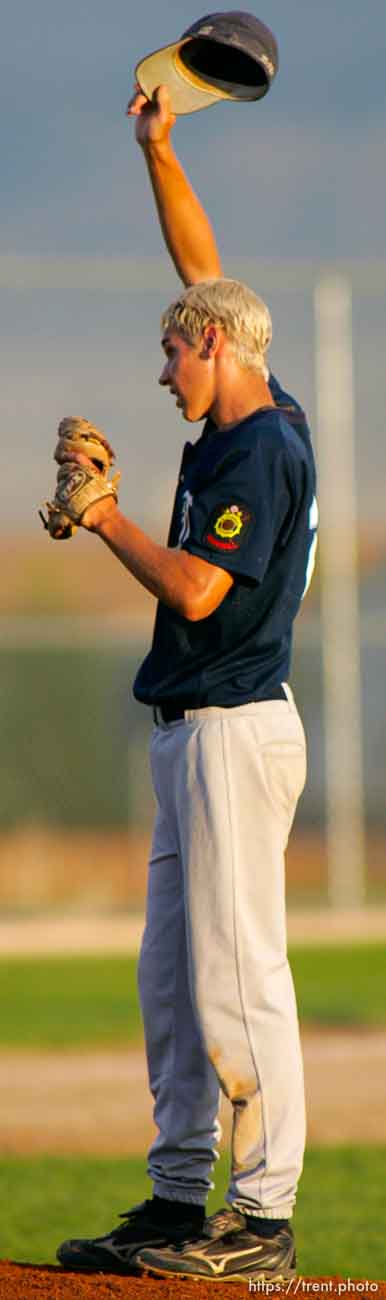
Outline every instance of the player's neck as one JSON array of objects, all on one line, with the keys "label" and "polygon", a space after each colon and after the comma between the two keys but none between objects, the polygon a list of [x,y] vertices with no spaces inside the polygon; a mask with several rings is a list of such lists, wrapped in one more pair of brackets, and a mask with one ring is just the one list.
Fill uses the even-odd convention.
[{"label": "player's neck", "polygon": [[225,431],[236,425],[262,407],[271,407],[275,406],[268,384],[263,376],[250,371],[242,371],[242,382],[219,384],[218,390],[210,412],[211,419],[219,431]]}]

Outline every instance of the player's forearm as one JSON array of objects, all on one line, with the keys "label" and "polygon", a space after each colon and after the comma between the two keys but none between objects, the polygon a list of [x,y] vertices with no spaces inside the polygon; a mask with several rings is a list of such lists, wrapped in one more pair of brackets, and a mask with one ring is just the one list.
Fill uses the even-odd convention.
[{"label": "player's forearm", "polygon": [[161,227],[167,247],[179,275],[185,285],[222,276],[222,270],[220,258],[211,224],[168,140],[161,143],[149,142],[144,151]]},{"label": "player's forearm", "polygon": [[190,565],[191,557],[185,552],[159,545],[155,542],[117,508],[111,510],[92,527],[92,531],[97,533],[126,568],[145,588],[159,600],[173,608],[184,617],[195,618],[200,596],[200,585],[192,575]]}]

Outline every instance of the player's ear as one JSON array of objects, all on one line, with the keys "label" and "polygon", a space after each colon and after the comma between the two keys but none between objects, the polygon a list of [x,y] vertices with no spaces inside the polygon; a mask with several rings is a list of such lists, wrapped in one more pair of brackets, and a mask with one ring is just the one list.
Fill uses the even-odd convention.
[{"label": "player's ear", "polygon": [[212,359],[218,350],[219,342],[219,331],[215,324],[206,326],[203,332],[202,341],[201,357],[205,360]]}]

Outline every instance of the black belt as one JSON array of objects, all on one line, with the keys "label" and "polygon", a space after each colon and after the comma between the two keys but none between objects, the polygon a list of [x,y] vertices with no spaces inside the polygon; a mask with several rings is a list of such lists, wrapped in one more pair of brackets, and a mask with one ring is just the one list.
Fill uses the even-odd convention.
[{"label": "black belt", "polygon": [[156,725],[161,721],[168,723],[183,719],[185,715],[185,707],[183,708],[173,704],[173,702],[160,704],[153,708],[153,718]]},{"label": "black belt", "polygon": [[[184,719],[186,710],[192,708],[201,706],[196,706],[186,705],[182,707],[172,701],[168,702],[166,701],[153,707],[153,718],[156,725],[158,725],[160,720],[167,724],[176,721]],[[260,697],[243,701],[243,704],[247,704],[277,699],[286,700],[287,696],[282,686],[281,685],[270,689],[269,694],[260,696]],[[227,705],[222,707],[230,708],[238,706]],[[200,707],[211,707],[209,705]]]}]

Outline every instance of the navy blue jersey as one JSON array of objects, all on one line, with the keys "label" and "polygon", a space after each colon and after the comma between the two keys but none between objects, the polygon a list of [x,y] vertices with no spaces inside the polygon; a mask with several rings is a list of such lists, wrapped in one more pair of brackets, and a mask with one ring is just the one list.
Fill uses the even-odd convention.
[{"label": "navy blue jersey", "polygon": [[276,406],[260,408],[228,431],[219,431],[208,420],[196,444],[185,444],[170,529],[168,543],[227,570],[234,578],[233,585],[217,609],[206,618],[191,622],[160,601],[157,609],[152,648],[140,668],[134,684],[135,697],[148,704],[172,703],[184,709],[215,705],[230,707],[271,696],[289,676],[293,621],[311,574],[316,543],[317,511],[315,496],[315,470],[309,431],[302,410],[271,375],[270,386]]}]

